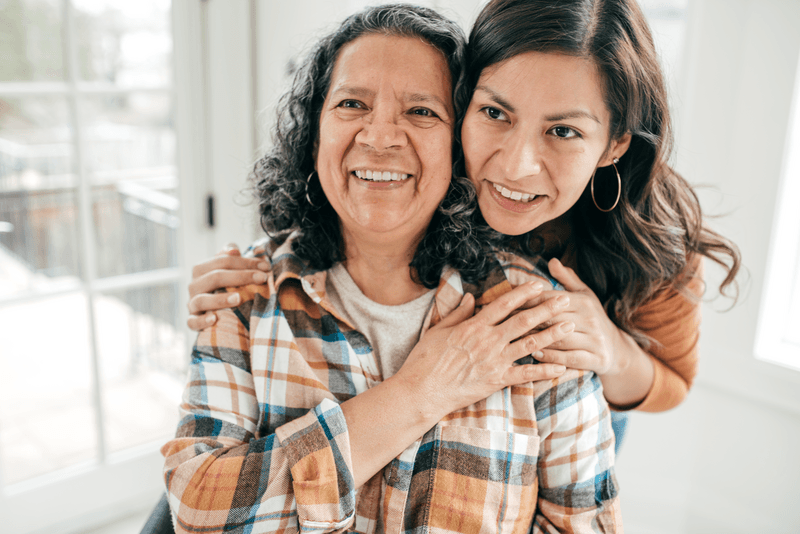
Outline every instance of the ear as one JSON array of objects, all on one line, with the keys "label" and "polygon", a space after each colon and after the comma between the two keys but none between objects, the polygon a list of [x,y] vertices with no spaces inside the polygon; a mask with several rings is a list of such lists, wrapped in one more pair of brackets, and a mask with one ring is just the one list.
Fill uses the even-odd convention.
[{"label": "ear", "polygon": [[598,167],[610,166],[615,158],[620,158],[628,151],[632,137],[630,133],[625,133],[619,138],[611,142],[605,156],[598,162]]}]

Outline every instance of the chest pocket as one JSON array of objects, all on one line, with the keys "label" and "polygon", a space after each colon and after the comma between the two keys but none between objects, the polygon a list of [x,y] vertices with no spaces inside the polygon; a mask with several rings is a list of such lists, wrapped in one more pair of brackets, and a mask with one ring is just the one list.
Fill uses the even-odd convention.
[{"label": "chest pocket", "polygon": [[529,532],[536,507],[538,487],[537,469],[539,436],[462,426],[441,424],[436,429],[430,490],[427,521],[431,528],[466,533]]}]

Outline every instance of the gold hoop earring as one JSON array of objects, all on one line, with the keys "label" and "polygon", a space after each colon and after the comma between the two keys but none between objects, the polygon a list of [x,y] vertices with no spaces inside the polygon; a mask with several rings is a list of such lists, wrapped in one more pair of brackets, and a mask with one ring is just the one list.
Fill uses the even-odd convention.
[{"label": "gold hoop earring", "polygon": [[606,213],[612,211],[617,206],[621,196],[621,177],[617,168],[616,165],[620,160],[617,158],[613,158],[612,165],[614,168],[617,179],[617,184],[618,186],[616,198],[613,204],[610,208],[606,209],[601,208],[597,203],[595,196],[594,187],[594,182],[596,170],[591,179],[590,183],[590,187],[592,199],[597,209],[602,212]]},{"label": "gold hoop earring", "polygon": [[314,208],[319,208],[319,206],[315,205],[311,200],[309,194],[309,185],[311,181],[313,176],[316,172],[316,169],[309,174],[309,175],[305,184],[305,196],[307,200],[308,203]]}]

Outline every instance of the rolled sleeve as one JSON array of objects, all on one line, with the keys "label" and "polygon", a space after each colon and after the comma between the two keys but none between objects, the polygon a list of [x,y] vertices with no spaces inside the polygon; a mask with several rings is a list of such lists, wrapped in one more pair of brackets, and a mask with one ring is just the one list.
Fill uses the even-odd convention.
[{"label": "rolled sleeve", "polygon": [[[304,414],[274,429],[264,424],[255,381],[250,368],[250,342],[243,309],[220,311],[217,325],[202,332],[194,349],[189,378],[181,407],[182,415],[175,437],[161,448],[165,457],[164,474],[175,531],[206,534],[226,532],[240,528],[254,532],[339,532],[350,526],[354,519],[355,493],[346,421],[338,403],[323,397],[316,406]],[[281,411],[286,407],[272,407]]]},{"label": "rolled sleeve", "polygon": [[610,420],[610,411],[603,397],[601,383],[594,373],[581,371],[569,371],[545,390],[537,394],[536,406],[540,435],[539,482],[539,497],[532,533],[580,532],[605,533],[622,532],[617,484],[614,474],[614,443]]}]

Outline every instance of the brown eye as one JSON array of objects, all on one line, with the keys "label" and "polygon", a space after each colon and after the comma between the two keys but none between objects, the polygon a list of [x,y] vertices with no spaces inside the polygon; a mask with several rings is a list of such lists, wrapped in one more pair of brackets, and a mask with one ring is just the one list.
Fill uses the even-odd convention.
[{"label": "brown eye", "polygon": [[340,107],[352,109],[361,109],[364,107],[362,103],[356,100],[352,100],[348,99],[341,102],[338,107]]},{"label": "brown eye", "polygon": [[576,137],[580,137],[578,133],[573,129],[569,127],[563,126],[557,126],[551,129],[553,135],[559,138],[566,139]]},{"label": "brown eye", "polygon": [[481,109],[481,111],[491,119],[494,120],[506,120],[507,118],[504,112],[494,107],[488,106]]},{"label": "brown eye", "polygon": [[427,108],[415,108],[410,112],[413,114],[422,117],[439,117],[436,113],[431,110]]}]

